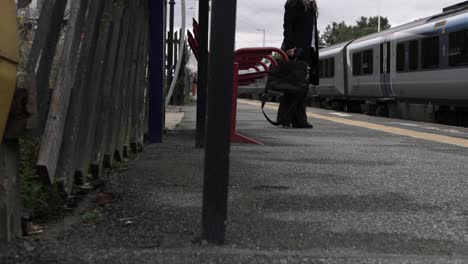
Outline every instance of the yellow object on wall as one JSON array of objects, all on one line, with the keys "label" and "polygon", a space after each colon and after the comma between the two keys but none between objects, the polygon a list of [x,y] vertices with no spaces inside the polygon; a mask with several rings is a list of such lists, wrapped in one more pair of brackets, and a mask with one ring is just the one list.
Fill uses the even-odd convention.
[{"label": "yellow object on wall", "polygon": [[17,69],[19,58],[19,43],[16,16],[16,6],[14,0],[0,0],[0,142],[2,141],[11,105],[16,87]]}]

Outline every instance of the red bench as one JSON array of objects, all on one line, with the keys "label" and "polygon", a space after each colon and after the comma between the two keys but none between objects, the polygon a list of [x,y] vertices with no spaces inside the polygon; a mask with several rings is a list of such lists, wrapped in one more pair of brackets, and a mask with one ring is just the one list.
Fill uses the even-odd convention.
[{"label": "red bench", "polygon": [[[237,133],[236,128],[237,107],[238,85],[247,85],[255,83],[257,80],[265,78],[269,75],[269,67],[265,61],[269,61],[272,65],[276,66],[279,64],[271,54],[276,53],[280,55],[283,61],[287,61],[288,59],[287,55],[280,48],[267,47],[263,48],[243,48],[236,50],[234,54],[233,83],[232,110],[232,114],[231,118],[232,122],[231,129],[231,142],[238,143],[262,144],[262,143]],[[198,61],[199,56],[198,35],[198,24],[194,18],[193,23],[194,36],[190,31],[187,32],[189,45]],[[254,69],[255,72],[240,74],[240,71],[246,71]]]}]

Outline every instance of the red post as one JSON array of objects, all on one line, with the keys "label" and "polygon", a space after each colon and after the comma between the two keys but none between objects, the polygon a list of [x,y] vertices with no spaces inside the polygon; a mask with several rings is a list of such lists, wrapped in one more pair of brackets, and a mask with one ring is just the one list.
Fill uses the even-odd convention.
[{"label": "red post", "polygon": [[233,87],[232,104],[231,125],[231,142],[236,143],[248,143],[252,144],[263,145],[262,143],[257,141],[241,135],[236,132],[237,109],[237,97],[238,91],[239,69],[239,63],[235,62],[233,68]]}]

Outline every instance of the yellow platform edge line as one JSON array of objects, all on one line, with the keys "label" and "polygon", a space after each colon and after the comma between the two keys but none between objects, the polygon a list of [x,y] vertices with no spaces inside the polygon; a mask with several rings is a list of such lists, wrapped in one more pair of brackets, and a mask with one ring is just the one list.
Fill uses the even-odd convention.
[{"label": "yellow platform edge line", "polygon": [[[392,134],[410,137],[420,139],[442,143],[447,144],[468,148],[468,139],[459,138],[435,134],[431,133],[421,132],[405,129],[398,128],[389,126],[376,124],[362,121],[357,121],[343,118],[326,116],[308,111],[307,116],[314,118],[347,125],[352,126],[358,127],[365,128],[372,130],[384,132]],[[261,102],[256,102],[244,100],[239,100],[239,102],[250,105],[261,106]],[[278,109],[278,104],[273,104],[269,103],[264,107],[269,109],[276,110]]]}]

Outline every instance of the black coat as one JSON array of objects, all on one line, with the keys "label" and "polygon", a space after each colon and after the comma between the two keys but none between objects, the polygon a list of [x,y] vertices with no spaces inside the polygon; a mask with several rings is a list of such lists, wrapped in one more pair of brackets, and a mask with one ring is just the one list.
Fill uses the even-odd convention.
[{"label": "black coat", "polygon": [[[285,5],[284,26],[284,39],[282,47],[283,50],[288,50],[294,48],[302,49],[303,53],[300,59],[307,60],[311,69],[310,74],[310,82],[315,85],[319,85],[319,69],[318,65],[319,59],[319,39],[317,27],[317,18],[314,12],[310,11],[307,11],[302,1],[298,0],[288,0]],[[311,48],[312,34],[314,27],[315,29],[315,47],[317,48],[316,52]]]}]

